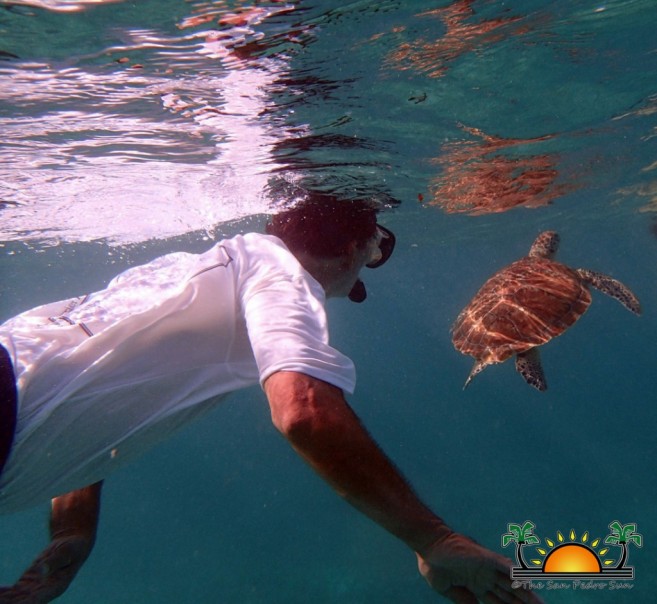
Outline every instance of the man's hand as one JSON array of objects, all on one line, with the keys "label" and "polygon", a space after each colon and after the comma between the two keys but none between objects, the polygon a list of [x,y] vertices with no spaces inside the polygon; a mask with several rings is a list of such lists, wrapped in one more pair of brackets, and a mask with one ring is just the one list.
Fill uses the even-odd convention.
[{"label": "man's hand", "polygon": [[95,541],[99,512],[102,481],[71,492],[53,499],[50,523],[51,540],[48,546],[32,563],[15,585],[8,587],[0,587],[0,604],[45,604],[63,594],[91,552]]},{"label": "man's hand", "polygon": [[23,574],[15,585],[10,587],[0,587],[0,604],[41,604],[49,602],[62,594],[66,589],[88,555],[90,548],[89,540],[73,536],[61,538],[51,541],[49,545]]},{"label": "man's hand", "polygon": [[437,592],[456,604],[477,604],[481,602],[485,604],[539,604],[543,601],[530,590],[513,589],[510,575],[511,561],[504,557],[482,547],[470,539],[457,533],[452,533],[429,548],[423,557],[418,554],[419,570],[431,587]]}]

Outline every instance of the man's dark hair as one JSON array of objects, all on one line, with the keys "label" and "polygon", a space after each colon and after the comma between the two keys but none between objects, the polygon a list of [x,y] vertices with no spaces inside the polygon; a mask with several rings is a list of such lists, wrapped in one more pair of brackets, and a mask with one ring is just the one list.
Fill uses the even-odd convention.
[{"label": "man's dark hair", "polygon": [[337,257],[349,253],[349,244],[355,241],[358,247],[363,247],[376,234],[376,216],[377,210],[375,204],[367,200],[347,200],[325,193],[304,191],[302,196],[295,195],[295,199],[286,198],[287,207],[273,216],[266,228],[267,233],[279,237],[294,254],[302,252],[318,257]]}]

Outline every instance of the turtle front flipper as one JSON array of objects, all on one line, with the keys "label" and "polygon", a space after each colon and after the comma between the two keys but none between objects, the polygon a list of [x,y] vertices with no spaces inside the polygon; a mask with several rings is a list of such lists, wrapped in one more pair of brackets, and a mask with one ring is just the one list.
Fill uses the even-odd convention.
[{"label": "turtle front flipper", "polygon": [[592,271],[578,268],[577,272],[586,284],[588,284],[609,296],[617,300],[629,310],[637,315],[641,315],[641,307],[638,299],[630,289],[621,282],[606,275]]},{"label": "turtle front flipper", "polygon": [[547,384],[543,370],[538,349],[532,348],[516,355],[516,369],[521,375],[527,383],[540,391],[545,391],[547,388]]}]

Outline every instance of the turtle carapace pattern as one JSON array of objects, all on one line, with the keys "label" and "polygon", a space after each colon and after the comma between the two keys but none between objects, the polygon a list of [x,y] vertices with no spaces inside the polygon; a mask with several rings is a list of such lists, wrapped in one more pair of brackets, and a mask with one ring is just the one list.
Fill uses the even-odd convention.
[{"label": "turtle carapace pattern", "polygon": [[542,391],[548,388],[537,347],[559,335],[576,322],[591,304],[590,286],[617,300],[637,316],[641,313],[640,303],[632,291],[619,281],[603,274],[583,269],[574,269],[553,260],[559,245],[559,235],[551,230],[540,234],[533,244],[527,256],[500,270],[486,282],[459,315],[452,328],[452,340],[456,350],[475,358],[475,363],[465,383],[464,389],[475,376],[488,365],[502,362],[515,354],[516,368],[528,384]]}]

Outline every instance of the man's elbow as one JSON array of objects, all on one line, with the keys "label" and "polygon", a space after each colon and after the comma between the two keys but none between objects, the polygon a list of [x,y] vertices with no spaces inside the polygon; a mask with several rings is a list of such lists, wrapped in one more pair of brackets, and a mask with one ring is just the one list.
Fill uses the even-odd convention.
[{"label": "man's elbow", "polygon": [[288,411],[281,413],[272,413],[272,422],[279,432],[287,439],[291,441],[295,441],[299,439],[306,439],[310,437],[316,429],[317,418],[313,417],[315,413],[310,413],[306,411],[294,410],[296,411]]},{"label": "man's elbow", "polygon": [[288,387],[278,390],[273,379],[271,384],[266,385],[271,411],[272,422],[282,435],[292,442],[306,441],[315,437],[321,433],[340,425],[341,408],[346,405],[341,390],[324,382],[310,378],[303,378],[295,379],[287,383],[281,382]]},{"label": "man's elbow", "polygon": [[313,404],[308,402],[295,401],[295,403],[272,411],[272,423],[285,438],[294,443],[298,443],[318,438],[320,434],[330,431],[338,423],[331,409],[326,406]]}]

